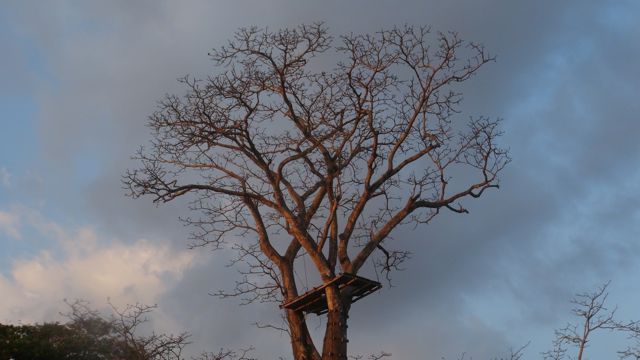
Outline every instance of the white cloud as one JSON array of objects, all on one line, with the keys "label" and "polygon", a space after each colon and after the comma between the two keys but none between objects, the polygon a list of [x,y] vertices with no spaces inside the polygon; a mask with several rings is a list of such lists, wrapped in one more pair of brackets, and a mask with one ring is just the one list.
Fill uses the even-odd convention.
[{"label": "white cloud", "polygon": [[4,167],[0,167],[0,184],[2,184],[2,186],[6,188],[10,188],[11,184],[12,174]]},{"label": "white cloud", "polygon": [[62,300],[79,298],[88,300],[95,304],[104,304],[108,297],[116,305],[139,302],[152,304],[174,284],[181,279],[183,272],[196,262],[195,253],[187,251],[174,251],[170,246],[145,239],[139,239],[132,243],[103,238],[90,227],[82,227],[69,230],[40,216],[25,216],[26,226],[31,226],[41,235],[49,234],[53,246],[49,249],[43,249],[31,257],[13,262],[7,275],[0,273],[0,293],[2,297],[0,304],[0,322],[40,322],[55,319],[63,306]]},{"label": "white cloud", "polygon": [[13,212],[6,212],[0,211],[0,232],[3,232],[9,236],[13,238],[20,239],[21,235],[19,227],[20,227],[20,219],[19,215]]}]

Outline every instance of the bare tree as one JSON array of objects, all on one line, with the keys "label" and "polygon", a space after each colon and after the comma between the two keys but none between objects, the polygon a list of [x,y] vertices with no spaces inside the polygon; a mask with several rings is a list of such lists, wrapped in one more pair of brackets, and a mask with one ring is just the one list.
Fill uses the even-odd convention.
[{"label": "bare tree", "polygon": [[[508,353],[504,356],[491,358],[491,360],[522,360],[524,353],[525,349],[530,345],[530,341],[528,343],[516,349],[512,348],[509,348]],[[466,352],[458,356],[456,360],[473,360],[473,357],[468,357]],[[446,358],[442,356],[442,360],[446,360]]]},{"label": "bare tree", "polygon": [[621,359],[625,359],[640,360],[640,346],[636,344],[635,347],[629,347],[626,349],[618,352],[619,355]]},{"label": "bare tree", "polygon": [[608,296],[607,289],[609,281],[595,291],[582,293],[577,294],[570,302],[575,305],[572,311],[574,315],[580,318],[581,322],[576,324],[570,323],[563,328],[555,331],[554,349],[544,354],[545,359],[562,359],[567,352],[566,345],[574,345],[577,349],[577,359],[582,360],[584,352],[586,348],[592,333],[600,329],[607,329],[612,330],[617,328],[617,324],[614,319],[615,309],[610,310],[605,307],[605,303]]},{"label": "bare tree", "polygon": [[509,349],[509,353],[505,357],[501,357],[500,359],[496,358],[493,360],[522,360],[524,353],[525,349],[530,345],[530,341],[528,343],[524,345],[517,349],[511,348]]},{"label": "bare tree", "polygon": [[96,310],[91,308],[86,301],[78,300],[67,303],[70,308],[70,313],[62,314],[71,320],[68,326],[79,331],[96,336],[96,341],[106,346],[110,352],[109,358],[136,360],[183,360],[182,352],[188,343],[189,334],[185,332],[177,335],[152,332],[149,336],[140,334],[140,326],[149,321],[148,315],[158,306],[143,305],[138,303],[119,308],[110,304],[114,315],[107,317],[101,314]]},{"label": "bare tree", "polygon": [[624,350],[618,352],[621,359],[625,359],[640,360],[640,321],[631,321],[621,325],[620,330],[627,333],[629,337],[629,339],[633,341],[633,345],[628,347]]},{"label": "bare tree", "polygon": [[[370,354],[370,355],[366,357],[367,360],[380,360],[384,358],[390,357],[392,355],[389,353],[384,352],[380,352],[375,354]],[[364,355],[350,355],[348,358],[351,360],[361,360],[365,359]]]},{"label": "bare tree", "polygon": [[[607,282],[594,291],[581,293],[577,294],[570,302],[575,305],[572,310],[573,314],[579,318],[581,322],[568,324],[563,328],[555,331],[555,338],[553,342],[553,349],[542,354],[545,359],[554,360],[559,360],[564,359],[568,352],[567,345],[577,347],[576,360],[582,360],[586,349],[594,332],[602,330],[621,331],[630,333],[632,338],[637,337],[640,332],[639,323],[635,321],[621,322],[615,319],[615,313],[617,308],[610,309],[606,307],[606,302],[608,295],[607,288],[611,282]],[[628,349],[618,352],[621,358],[632,358],[639,355],[635,348],[629,347]],[[638,360],[638,356],[634,359]]]},{"label": "bare tree", "polygon": [[[482,46],[459,39],[457,33],[431,33],[430,28],[405,26],[368,35],[347,35],[334,40],[321,23],[277,31],[256,28],[240,29],[227,45],[209,54],[221,72],[201,80],[188,77],[181,79],[187,90],[184,96],[167,95],[148,122],[154,137],[150,148],[142,148],[136,156],[142,167],[126,173],[124,180],[133,197],[151,195],[155,202],[167,202],[189,194],[192,208],[202,215],[184,220],[194,226],[193,246],[208,245],[220,248],[225,241],[233,243],[246,270],[234,295],[244,295],[247,301],[293,301],[302,294],[294,274],[301,260],[309,261],[323,286],[327,315],[324,343],[317,347],[310,335],[303,310],[284,308],[294,359],[347,359],[347,319],[354,293],[353,287],[340,288],[334,280],[342,273],[357,275],[368,260],[381,255],[384,271],[395,269],[406,256],[405,250],[388,250],[391,232],[402,223],[426,224],[443,210],[467,214],[461,199],[480,197],[486,189],[498,187],[498,174],[509,161],[507,152],[495,143],[500,134],[497,120],[481,117],[461,123],[454,120],[462,97],[453,86],[470,78],[492,59]],[[329,56],[342,57],[334,69],[324,69],[321,62]]]},{"label": "bare tree", "polygon": [[205,352],[201,354],[198,358],[192,358],[195,360],[258,360],[249,356],[248,358],[250,352],[253,351],[253,347],[247,349],[241,350],[239,352],[228,350],[222,349],[216,353],[212,352]]},{"label": "bare tree", "polygon": [[147,315],[157,307],[137,303],[132,305],[127,305],[124,309],[120,309],[112,305],[111,306],[114,313],[113,325],[123,340],[127,352],[126,359],[139,360],[183,360],[182,353],[185,347],[188,343],[189,334],[185,332],[177,335],[169,334],[159,334],[154,331],[149,335],[145,336],[138,333],[140,325],[148,321]]}]

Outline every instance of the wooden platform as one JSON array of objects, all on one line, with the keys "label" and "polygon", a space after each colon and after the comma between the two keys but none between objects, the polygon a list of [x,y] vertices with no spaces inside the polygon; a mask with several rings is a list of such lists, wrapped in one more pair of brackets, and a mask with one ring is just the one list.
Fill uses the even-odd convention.
[{"label": "wooden platform", "polygon": [[328,283],[312,289],[292,300],[286,303],[281,304],[279,308],[291,309],[297,311],[302,311],[306,313],[314,313],[318,315],[324,314],[328,311],[326,297],[324,289],[330,285],[337,284],[341,291],[347,287],[351,287],[352,295],[352,303],[380,289],[382,286],[379,282],[371,280],[355,275],[343,273]]}]

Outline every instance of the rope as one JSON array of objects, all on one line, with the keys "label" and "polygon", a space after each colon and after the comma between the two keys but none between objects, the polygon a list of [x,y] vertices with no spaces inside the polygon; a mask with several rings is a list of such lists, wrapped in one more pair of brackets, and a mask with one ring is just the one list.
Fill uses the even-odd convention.
[{"label": "rope", "polygon": [[306,251],[302,257],[304,272],[304,279],[299,275],[298,271],[297,271],[294,266],[294,274],[300,282],[304,287],[304,292],[308,291],[309,288],[308,283],[309,283],[308,278],[307,269],[306,258],[307,254]]},{"label": "rope", "polygon": [[305,254],[303,256],[303,262],[305,278],[305,291],[307,291],[309,289],[308,284],[308,278],[307,269],[306,258],[307,254],[305,251]]}]

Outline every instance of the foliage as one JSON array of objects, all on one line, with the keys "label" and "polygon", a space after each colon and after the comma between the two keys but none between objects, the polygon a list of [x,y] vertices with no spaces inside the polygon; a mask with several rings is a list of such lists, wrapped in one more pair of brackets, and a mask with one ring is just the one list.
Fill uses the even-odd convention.
[{"label": "foliage", "polygon": [[112,337],[113,334],[92,333],[84,329],[79,329],[71,324],[49,323],[30,325],[0,325],[0,359],[50,359],[54,360],[61,359],[110,359],[118,357],[118,341]]},{"label": "foliage", "polygon": [[0,359],[33,360],[84,359],[155,360],[180,360],[182,350],[187,344],[188,334],[170,335],[153,333],[147,336],[137,334],[140,325],[147,321],[147,314],[156,307],[137,304],[127,306],[123,310],[113,307],[114,315],[106,317],[88,307],[88,303],[81,301],[69,302],[70,312],[65,315],[68,321],[64,323],[59,322],[27,325],[0,325]]}]

